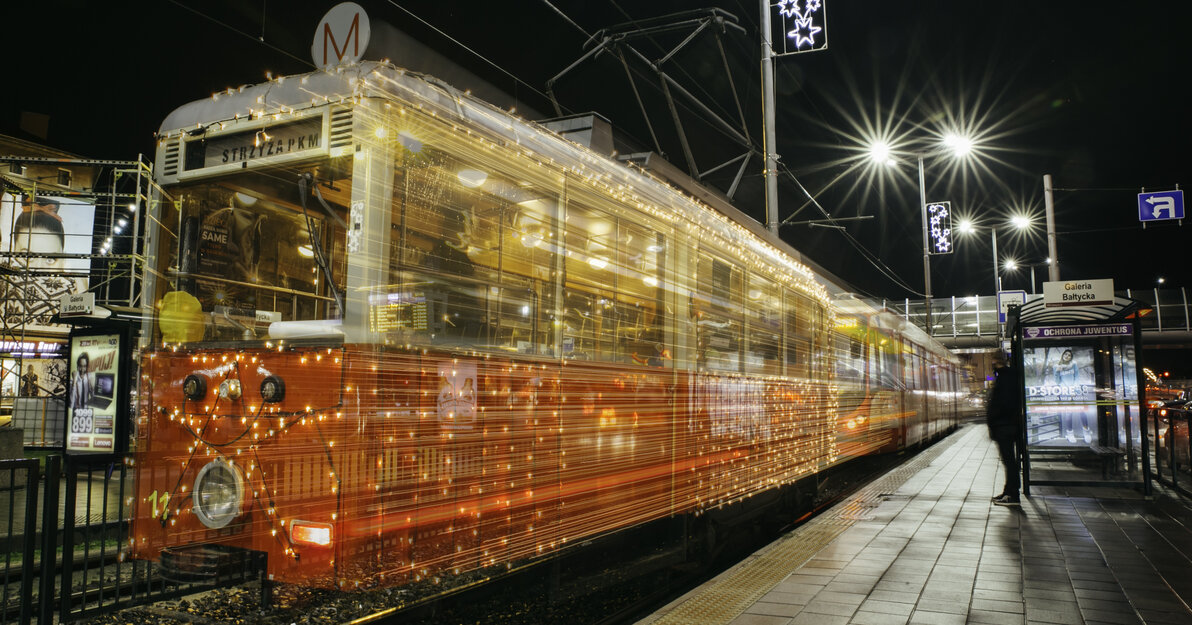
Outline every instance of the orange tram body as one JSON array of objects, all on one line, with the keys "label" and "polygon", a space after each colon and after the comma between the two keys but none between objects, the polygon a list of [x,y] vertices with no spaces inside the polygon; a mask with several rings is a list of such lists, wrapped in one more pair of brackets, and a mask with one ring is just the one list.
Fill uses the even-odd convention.
[{"label": "orange tram body", "polygon": [[921,331],[852,297],[792,250],[709,192],[696,199],[664,180],[433,81],[384,64],[366,63],[223,92],[175,110],[161,128],[151,247],[157,270],[146,291],[158,312],[144,330],[133,459],[136,478],[131,554],[143,560],[210,545],[266,553],[270,580],[346,589],[421,582],[448,584],[466,574],[499,572],[624,528],[681,515],[699,515],[782,489],[852,457],[907,448],[937,436],[955,424],[959,369],[956,360]]}]

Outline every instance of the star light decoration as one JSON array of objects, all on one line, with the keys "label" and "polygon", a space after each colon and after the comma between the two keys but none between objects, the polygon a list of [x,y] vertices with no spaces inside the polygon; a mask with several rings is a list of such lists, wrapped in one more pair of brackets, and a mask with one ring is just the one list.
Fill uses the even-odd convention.
[{"label": "star light decoration", "polygon": [[949,254],[953,252],[952,229],[950,202],[936,202],[927,204],[930,241],[930,254]]},{"label": "star light decoration", "polygon": [[825,4],[823,0],[779,0],[775,5],[782,20],[782,26],[785,33],[784,54],[821,50],[827,48],[826,17]]}]

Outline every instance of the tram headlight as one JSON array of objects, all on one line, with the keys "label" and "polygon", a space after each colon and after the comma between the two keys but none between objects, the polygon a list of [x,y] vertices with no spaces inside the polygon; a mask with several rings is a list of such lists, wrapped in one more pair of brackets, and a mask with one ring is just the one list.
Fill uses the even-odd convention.
[{"label": "tram headlight", "polygon": [[183,386],[184,395],[188,400],[195,401],[199,401],[206,397],[207,393],[207,383],[205,378],[196,374],[190,374],[184,379]]},{"label": "tram headlight", "polygon": [[264,401],[268,403],[278,403],[285,397],[285,385],[283,381],[279,376],[271,375],[263,379],[260,386],[260,392]]},{"label": "tram headlight", "polygon": [[192,496],[194,512],[202,524],[212,529],[224,528],[241,513],[241,504],[244,493],[244,481],[240,472],[233,464],[221,459],[210,462],[201,469],[195,479]]}]

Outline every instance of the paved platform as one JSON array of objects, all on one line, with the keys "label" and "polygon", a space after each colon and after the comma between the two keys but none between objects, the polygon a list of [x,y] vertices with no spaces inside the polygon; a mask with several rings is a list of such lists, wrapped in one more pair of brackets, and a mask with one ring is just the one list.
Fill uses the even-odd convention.
[{"label": "paved platform", "polygon": [[1003,477],[997,455],[983,425],[967,425],[840,504],[640,622],[644,625],[682,624],[781,625],[887,624],[1192,623],[1192,510],[1187,501],[1161,491],[1149,500],[1128,489],[1065,489],[1035,486],[1020,508],[993,506],[991,496],[1001,491]]}]

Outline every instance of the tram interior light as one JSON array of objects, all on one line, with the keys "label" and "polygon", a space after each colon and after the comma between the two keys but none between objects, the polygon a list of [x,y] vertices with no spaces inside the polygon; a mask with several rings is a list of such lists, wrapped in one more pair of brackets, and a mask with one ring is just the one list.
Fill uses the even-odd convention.
[{"label": "tram interior light", "polygon": [[462,185],[468,188],[477,188],[484,184],[488,177],[486,172],[473,169],[462,169],[457,174],[458,179]]},{"label": "tram interior light", "polygon": [[398,133],[398,142],[409,151],[415,153],[419,153],[422,151],[423,145],[421,141],[406,131],[402,131]]}]

